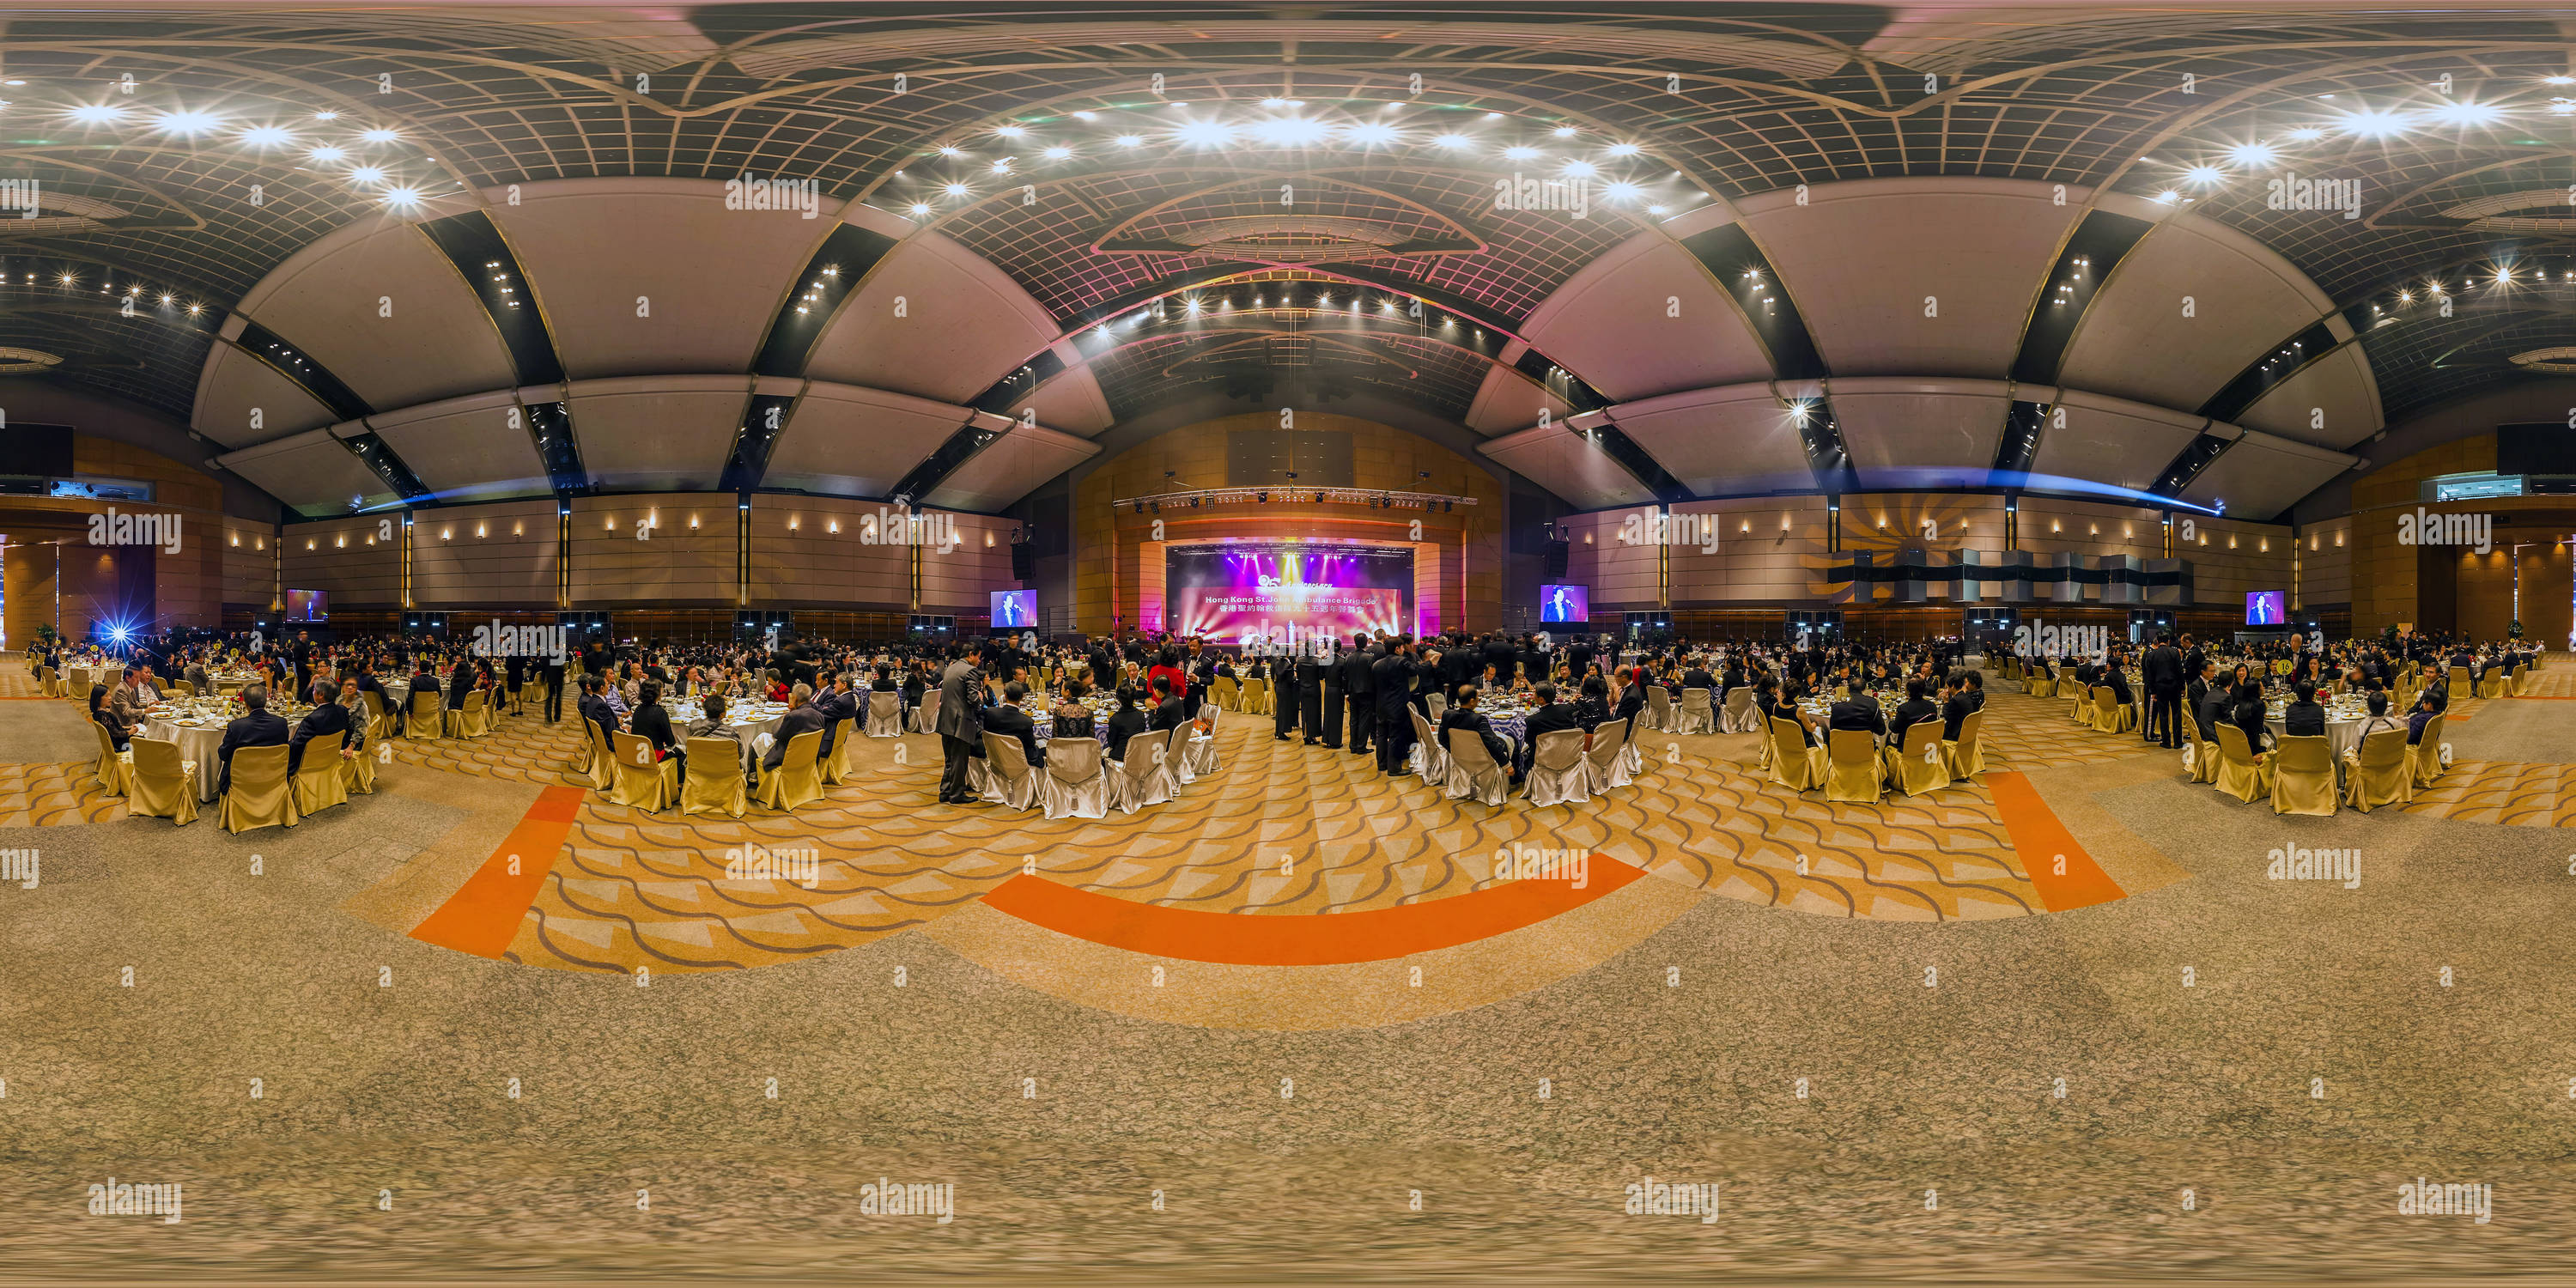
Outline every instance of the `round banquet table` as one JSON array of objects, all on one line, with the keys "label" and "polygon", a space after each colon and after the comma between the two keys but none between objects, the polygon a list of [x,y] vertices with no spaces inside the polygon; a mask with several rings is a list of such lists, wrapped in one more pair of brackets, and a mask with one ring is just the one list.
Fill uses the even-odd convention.
[{"label": "round banquet table", "polygon": [[[217,755],[230,720],[210,717],[181,717],[147,713],[146,718],[136,731],[136,736],[176,743],[181,760],[195,762],[195,776],[200,802],[211,802],[218,798],[222,768]],[[271,708],[292,727],[299,724],[310,707]]]},{"label": "round banquet table", "polygon": [[[2326,732],[2332,754],[2339,768],[2344,754],[2358,747],[2358,731],[2366,716],[2343,717],[2329,708]],[[2279,713],[2268,713],[2266,723],[2276,742],[2286,736],[2286,720]]]},{"label": "round banquet table", "polygon": [[[1117,708],[1115,698],[1105,700],[1085,699],[1084,704],[1093,713],[1093,736],[1105,745],[1108,739],[1108,725]],[[1053,738],[1054,721],[1051,711],[1031,711],[1035,739],[1043,743]],[[1140,705],[1139,709],[1151,714],[1150,709]]]},{"label": "round banquet table", "polygon": [[[739,711],[729,708],[728,716],[740,714],[742,718],[728,720],[728,725],[735,731],[743,746],[743,767],[748,777],[766,750],[760,739],[765,735],[773,738],[787,712],[783,705],[760,703]],[[671,708],[672,718],[691,736],[703,735],[714,726],[697,703],[684,701]]]}]

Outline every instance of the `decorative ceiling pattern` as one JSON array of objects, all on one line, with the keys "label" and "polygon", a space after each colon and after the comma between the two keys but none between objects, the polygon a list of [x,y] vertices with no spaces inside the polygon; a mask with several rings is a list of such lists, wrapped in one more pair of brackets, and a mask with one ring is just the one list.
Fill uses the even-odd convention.
[{"label": "decorative ceiling pattern", "polygon": [[[1092,381],[1116,418],[1271,367],[1276,380],[1364,385],[1493,434],[1551,402],[1545,375],[1664,396],[1612,347],[1563,358],[1529,328],[1555,297],[1638,238],[1667,243],[1732,222],[1736,210],[1855,181],[1979,179],[2064,187],[2075,205],[2141,202],[2234,231],[2283,259],[2356,328],[2370,388],[2329,397],[2346,423],[2365,404],[2375,427],[2484,386],[2546,373],[2512,355],[2572,342],[2565,220],[2540,199],[2576,181],[2576,89],[2565,35],[2551,12],[2242,8],[1712,6],[1645,2],[1607,13],[1446,3],[1305,6],[1116,3],[965,14],[927,3],[298,12],[60,8],[12,18],[0,57],[7,171],[43,194],[0,223],[0,344],[61,355],[53,375],[191,418],[227,320],[292,255],[360,221],[493,207],[495,192],[557,180],[781,180],[951,240],[1017,286],[1084,360],[1029,376],[1051,407],[1045,379]],[[1107,317],[1284,269],[1403,302],[1383,328],[1137,334],[1100,355],[1077,343]],[[1673,343],[1731,353],[1778,338],[1700,282],[1671,278],[1670,298],[1712,314]],[[2194,371],[2245,370],[2303,333],[2296,327],[2199,356]],[[983,389],[1046,350],[1010,339],[1012,354],[953,382]],[[1824,310],[1813,342],[1840,367],[1857,339]],[[1820,278],[1782,268],[1780,301],[1825,297]],[[798,282],[741,282],[767,318]],[[528,264],[536,299],[566,278],[562,265]],[[2122,395],[2189,411],[2196,398],[2125,387]],[[1885,240],[1951,235],[1895,219]],[[1665,296],[1632,274],[1640,308]],[[2008,368],[2006,352],[1957,372]]]}]

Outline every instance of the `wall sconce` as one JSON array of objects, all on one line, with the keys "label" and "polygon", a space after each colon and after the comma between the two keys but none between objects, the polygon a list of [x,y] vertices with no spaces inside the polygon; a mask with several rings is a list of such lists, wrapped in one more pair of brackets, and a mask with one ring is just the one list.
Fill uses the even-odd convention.
[{"label": "wall sconce", "polygon": [[693,512],[689,517],[689,528],[695,530],[699,528],[699,516]]},{"label": "wall sconce", "polygon": [[2062,533],[2062,521],[2052,518],[2051,529],[2052,534]]},{"label": "wall sconce", "polygon": [[345,533],[335,536],[335,548],[345,548]]},{"label": "wall sconce", "polygon": [[2268,553],[2268,538],[2259,539],[2258,546],[2258,552],[2263,553]]},{"label": "wall sconce", "polygon": [[2134,537],[2133,525],[2124,524],[2123,535],[2125,539]]},{"label": "wall sconce", "polygon": [[827,533],[834,534],[838,534],[837,519],[827,521]]},{"label": "wall sconce", "polygon": [[2238,544],[2236,535],[2231,533],[2228,548],[2232,550],[2236,549]]},{"label": "wall sconce", "polygon": [[476,526],[476,537],[480,539],[487,537],[488,533],[487,523],[479,522]]},{"label": "wall sconce", "polygon": [[441,530],[441,540],[447,540],[452,539],[452,528]]},{"label": "wall sconce", "polygon": [[2339,529],[2336,535],[2336,544],[2340,549],[2345,543],[2345,533]]},{"label": "wall sconce", "polygon": [[2098,537],[2099,533],[2099,526],[2097,522],[2089,526],[2088,536]]},{"label": "wall sconce", "polygon": [[1876,522],[1876,527],[1883,530],[1886,526],[1886,518],[1882,515],[1877,517]]},{"label": "wall sconce", "polygon": [[993,547],[995,543],[995,536],[992,531],[987,530],[984,535],[984,544],[988,549]]},{"label": "wall sconce", "polygon": [[1591,533],[1587,531],[1584,536],[1585,545],[1593,544],[1593,537]]},{"label": "wall sconce", "polygon": [[658,530],[658,508],[648,508],[647,527],[653,530]]},{"label": "wall sconce", "polygon": [[2209,544],[2209,536],[2205,531],[2199,538],[2198,544],[2205,547]]},{"label": "wall sconce", "polygon": [[789,528],[791,532],[798,530],[800,525],[800,518],[791,516],[789,524]]},{"label": "wall sconce", "polygon": [[1748,519],[1741,522],[1740,532],[1749,534],[1750,528],[1750,523]]},{"label": "wall sconce", "polygon": [[229,535],[229,544],[234,547],[237,547],[239,543],[238,538],[238,533],[236,532]]},{"label": "wall sconce", "polygon": [[617,526],[613,515],[605,517],[603,526],[605,531],[615,532]]},{"label": "wall sconce", "polygon": [[2316,551],[2320,549],[2320,539],[2318,534],[2311,533],[2311,552]]},{"label": "wall sconce", "polygon": [[264,538],[255,538],[255,550],[264,551],[265,547],[265,543]]},{"label": "wall sconce", "polygon": [[365,544],[372,546],[376,543],[376,538],[372,535],[365,537]]},{"label": "wall sconce", "polygon": [[523,522],[516,522],[513,527],[513,536],[524,536],[524,526]]},{"label": "wall sconce", "polygon": [[1781,521],[1781,530],[1784,534],[1791,530],[1791,518],[1789,514],[1783,513]]}]

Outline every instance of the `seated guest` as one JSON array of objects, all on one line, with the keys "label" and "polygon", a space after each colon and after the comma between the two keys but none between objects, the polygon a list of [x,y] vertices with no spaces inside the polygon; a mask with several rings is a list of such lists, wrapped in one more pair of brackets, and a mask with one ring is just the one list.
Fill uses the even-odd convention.
[{"label": "seated guest", "polygon": [[446,692],[445,705],[448,710],[460,710],[464,707],[466,698],[474,689],[475,677],[474,668],[460,661],[452,670]]},{"label": "seated guest", "polygon": [[1158,732],[1173,729],[1191,721],[1185,701],[1177,694],[1178,682],[1165,668],[1157,667],[1150,684],[1157,703],[1148,727],[1150,731]]},{"label": "seated guest", "polygon": [[751,775],[747,756],[743,750],[740,733],[727,720],[729,705],[727,698],[720,694],[709,694],[703,699],[702,708],[707,719],[712,722],[707,732],[693,736],[699,738],[723,740],[733,744],[736,749],[732,754],[733,761],[742,767],[747,784]]},{"label": "seated guest", "polygon": [[[1473,683],[1458,686],[1455,697],[1444,712],[1438,727],[1439,746],[1445,751],[1451,746],[1450,732],[1463,729],[1475,734],[1496,764],[1504,767],[1514,785],[1522,781],[1523,773],[1514,747],[1509,739],[1493,730],[1489,719],[1475,708],[1481,691]],[[1587,682],[1587,686],[1602,683],[1597,676]]]},{"label": "seated guest", "polygon": [[1579,695],[1574,705],[1574,715],[1578,724],[1589,734],[1604,722],[1612,718],[1607,692],[1607,682],[1597,673],[1581,678]]},{"label": "seated guest", "polygon": [[1944,741],[1958,741],[1966,716],[1980,709],[1982,704],[1981,691],[1971,691],[1968,682],[1977,678],[1977,672],[1954,672],[1945,684],[1947,696],[1943,704]]},{"label": "seated guest", "polygon": [[763,772],[776,771],[783,763],[788,745],[792,738],[810,731],[821,731],[826,728],[824,714],[815,704],[815,696],[811,688],[800,683],[789,691],[791,710],[785,715],[761,764]]},{"label": "seated guest", "polygon": [[1829,708],[1828,729],[1839,731],[1864,731],[1883,738],[1888,734],[1887,721],[1879,703],[1868,691],[1859,673],[1855,672],[1845,685],[1845,696]]},{"label": "seated guest", "polygon": [[229,791],[231,757],[238,748],[288,744],[292,732],[283,719],[266,711],[269,689],[259,684],[243,689],[240,698],[247,710],[244,716],[230,722],[217,751],[222,767],[218,791]]},{"label": "seated guest", "polygon": [[1139,695],[1132,686],[1120,685],[1115,692],[1117,706],[1107,722],[1107,753],[1112,760],[1124,761],[1128,740],[1133,736],[1147,731],[1149,723],[1148,715],[1138,707]]},{"label": "seated guest", "polygon": [[685,749],[671,723],[667,710],[660,705],[661,685],[646,680],[638,688],[638,703],[629,719],[630,732],[651,742],[656,761],[672,759],[681,761],[681,768],[685,773]]},{"label": "seated guest", "polygon": [[2316,686],[2311,681],[2301,680],[2294,685],[2295,700],[2285,708],[2285,736],[2323,736],[2326,732],[2326,714],[2324,708],[2314,700]]},{"label": "seated guest", "polygon": [[2416,709],[2408,718],[2408,742],[2410,746],[2421,744],[2426,729],[2432,719],[2440,714],[2434,691],[2428,688],[2419,698]]},{"label": "seated guest", "polygon": [[1713,703],[1721,694],[1721,687],[1717,679],[1706,670],[1704,662],[1694,658],[1683,674],[1681,683],[1683,688],[1700,688],[1710,690]]},{"label": "seated guest", "polygon": [[348,737],[341,750],[342,760],[354,760],[365,743],[364,718],[335,700],[329,683],[316,681],[310,696],[314,707],[297,725],[290,739],[289,774],[300,771],[306,744],[318,737],[327,739],[333,735],[345,733]]},{"label": "seated guest", "polygon": [[1799,727],[1805,747],[1818,746],[1820,741],[1815,721],[1799,706],[1784,699],[1779,680],[1766,674],[1755,683],[1756,705],[1767,721],[1773,719],[1787,720]]},{"label": "seated guest", "polygon": [[1931,688],[1923,678],[1916,677],[1905,680],[1907,698],[1888,721],[1888,732],[1891,743],[1901,745],[1909,727],[1916,723],[1939,718],[1941,709],[1927,698]]},{"label": "seated guest", "polygon": [[2124,659],[2115,659],[2101,668],[2099,683],[2112,689],[2114,701],[2123,706],[2134,705],[2134,695],[2125,674]]},{"label": "seated guest", "polygon": [[2266,725],[2266,707],[2260,686],[2249,684],[2235,691],[2231,720],[2244,734],[2255,759],[2260,761],[2268,731]]},{"label": "seated guest", "polygon": [[1538,705],[1525,720],[1524,729],[1525,737],[1518,749],[1521,771],[1525,773],[1530,764],[1536,742],[1542,734],[1555,731],[1582,728],[1572,706],[1558,701],[1559,691],[1553,683],[1541,682],[1532,689]]},{"label": "seated guest", "polygon": [[1647,672],[1644,667],[1634,667],[1625,673],[1625,680],[1612,713],[1612,720],[1625,720],[1629,738],[1634,739],[1639,729],[1639,721],[1646,705]]},{"label": "seated guest", "polygon": [[1035,737],[1033,720],[1024,709],[1027,687],[1017,680],[1004,684],[1001,702],[986,709],[981,716],[984,732],[1015,737],[1022,743],[1026,764],[1041,767],[1044,763],[1044,747]]},{"label": "seated guest", "polygon": [[2202,677],[2195,680],[2194,718],[2199,728],[2202,740],[2214,745],[2218,737],[2217,726],[2232,719],[2233,700],[2229,688],[2223,684],[2214,682],[2216,677],[2215,664],[2204,660]]},{"label": "seated guest", "polygon": [[1090,688],[1081,678],[1066,681],[1064,688],[1064,700],[1051,713],[1054,725],[1054,737],[1095,737],[1095,717],[1083,700]]},{"label": "seated guest", "polygon": [[622,727],[622,719],[603,697],[604,684],[601,676],[591,672],[580,677],[581,696],[575,701],[579,714],[597,728],[601,746],[613,749],[613,734]]},{"label": "seated guest", "polygon": [[108,705],[127,729],[138,727],[143,721],[145,712],[152,703],[147,697],[142,686],[142,670],[135,667],[123,668],[120,682],[110,695]]},{"label": "seated guest", "polygon": [[116,713],[110,697],[110,691],[106,686],[93,684],[88,702],[91,720],[107,730],[114,750],[123,752],[129,749],[130,725]]},{"label": "seated guest", "polygon": [[2389,700],[2383,691],[2370,690],[2365,699],[2368,713],[2356,732],[2356,748],[2365,740],[2374,734],[2385,730],[2406,728],[2405,723],[2387,714]]}]

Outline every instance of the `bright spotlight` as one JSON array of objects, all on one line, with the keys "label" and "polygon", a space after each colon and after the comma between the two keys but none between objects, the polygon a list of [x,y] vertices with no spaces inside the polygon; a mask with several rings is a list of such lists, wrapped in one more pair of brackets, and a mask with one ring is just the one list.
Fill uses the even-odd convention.
[{"label": "bright spotlight", "polygon": [[1582,179],[1592,177],[1598,173],[1597,168],[1590,163],[1579,160],[1572,160],[1565,163],[1560,172],[1570,178]]},{"label": "bright spotlight", "polygon": [[1116,137],[1115,142],[1122,147],[1133,147],[1140,146],[1143,142],[1142,136],[1134,134],[1124,134]]},{"label": "bright spotlight", "polygon": [[399,136],[395,130],[384,128],[377,128],[363,131],[360,136],[363,142],[379,144],[397,141]]},{"label": "bright spotlight", "polygon": [[916,217],[929,214],[931,209],[926,203],[915,202],[910,208],[910,213]]},{"label": "bright spotlight", "polygon": [[2153,200],[2163,204],[2171,204],[2177,201],[2180,195],[2177,191],[2168,189],[2158,194]]},{"label": "bright spotlight", "polygon": [[953,146],[944,146],[936,150],[940,156],[952,158],[961,154],[959,149]]},{"label": "bright spotlight", "polygon": [[994,132],[997,136],[1007,139],[1018,139],[1024,136],[1026,132],[1024,128],[1016,125],[1004,125],[996,128]]},{"label": "bright spotlight", "polygon": [[1097,120],[1097,114],[1086,110],[1079,110],[1072,113],[1075,118],[1087,122]]},{"label": "bright spotlight", "polygon": [[388,205],[406,207],[418,204],[420,197],[418,190],[410,187],[395,187],[384,193],[384,199]]},{"label": "bright spotlight", "polygon": [[1433,140],[1435,144],[1445,149],[1463,149],[1471,146],[1471,141],[1466,136],[1453,132],[1439,135]]},{"label": "bright spotlight", "polygon": [[2501,120],[2505,114],[2493,104],[2462,100],[2435,106],[2425,113],[2433,122],[2464,127],[2491,124]]},{"label": "bright spotlight", "polygon": [[363,184],[373,184],[382,182],[386,176],[381,168],[363,166],[352,169],[348,176],[352,182]]},{"label": "bright spotlight", "polygon": [[1189,121],[1175,128],[1173,135],[1178,142],[1194,147],[1209,148],[1223,147],[1233,141],[1233,130],[1228,126],[1218,121]]},{"label": "bright spotlight", "polygon": [[1525,146],[1513,146],[1505,148],[1502,154],[1506,159],[1516,161],[1524,161],[1535,159],[1538,155],[1537,149]]},{"label": "bright spotlight", "polygon": [[2367,138],[2385,138],[2404,133],[2408,125],[2407,115],[2398,112],[2367,108],[2345,114],[2338,118],[2338,125],[2344,133]]},{"label": "bright spotlight", "polygon": [[945,185],[944,190],[949,196],[965,196],[968,192],[968,187],[962,183],[953,182]]},{"label": "bright spotlight", "polygon": [[1044,150],[1043,155],[1048,160],[1063,160],[1069,158],[1072,154],[1071,148],[1063,146],[1053,146]]},{"label": "bright spotlight", "polygon": [[1345,141],[1356,146],[1372,148],[1394,145],[1400,137],[1399,132],[1392,126],[1381,123],[1362,123],[1346,126],[1342,133]]},{"label": "bright spotlight", "polygon": [[1633,201],[1640,196],[1641,191],[1636,184],[1624,182],[1614,182],[1604,186],[1601,193],[1605,199],[1616,202]]},{"label": "bright spotlight", "polygon": [[280,127],[262,126],[245,130],[240,136],[240,141],[251,146],[262,147],[282,146],[294,142],[290,132]]},{"label": "bright spotlight", "polygon": [[124,117],[124,108],[111,104],[86,104],[69,109],[68,116],[75,122],[94,125],[116,122]]},{"label": "bright spotlight", "polygon": [[1640,146],[1632,143],[1621,143],[1613,145],[1607,149],[1608,155],[1616,157],[1632,157],[1640,154],[1641,150]]},{"label": "bright spotlight", "polygon": [[2258,142],[2250,142],[2231,147],[2227,154],[2229,161],[2252,170],[2270,166],[2278,159],[2278,153],[2272,146]]},{"label": "bright spotlight", "polygon": [[2223,172],[2214,166],[2203,164],[2189,167],[2184,173],[2184,179],[2198,185],[2205,186],[2218,183],[2224,178]]},{"label": "bright spotlight", "polygon": [[1572,138],[1576,132],[1573,127],[1559,127],[1552,132],[1555,138]]},{"label": "bright spotlight", "polygon": [[308,155],[311,160],[319,162],[336,162],[345,158],[345,152],[338,147],[322,146],[311,150]]},{"label": "bright spotlight", "polygon": [[216,126],[217,120],[212,114],[196,111],[178,111],[161,114],[154,123],[161,132],[183,135],[195,135],[209,131]]}]

